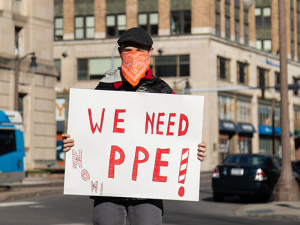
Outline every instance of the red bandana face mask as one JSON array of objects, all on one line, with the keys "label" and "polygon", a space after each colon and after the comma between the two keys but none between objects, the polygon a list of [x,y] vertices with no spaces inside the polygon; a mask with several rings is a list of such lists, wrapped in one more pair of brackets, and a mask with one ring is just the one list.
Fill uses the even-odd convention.
[{"label": "red bandana face mask", "polygon": [[123,52],[121,55],[122,63],[121,70],[122,68],[122,73],[124,77],[133,87],[137,86],[137,85],[142,78],[146,75],[146,73],[149,69],[151,61],[151,58],[149,54],[150,53],[138,51],[129,51],[127,52]]}]

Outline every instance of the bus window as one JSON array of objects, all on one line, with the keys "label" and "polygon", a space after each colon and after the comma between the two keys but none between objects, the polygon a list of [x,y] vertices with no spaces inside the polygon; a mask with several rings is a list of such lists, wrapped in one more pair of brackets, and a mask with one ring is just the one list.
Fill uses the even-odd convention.
[{"label": "bus window", "polygon": [[8,153],[16,151],[16,145],[15,134],[15,130],[1,130],[0,128],[0,156],[5,155],[3,154],[8,154]]}]

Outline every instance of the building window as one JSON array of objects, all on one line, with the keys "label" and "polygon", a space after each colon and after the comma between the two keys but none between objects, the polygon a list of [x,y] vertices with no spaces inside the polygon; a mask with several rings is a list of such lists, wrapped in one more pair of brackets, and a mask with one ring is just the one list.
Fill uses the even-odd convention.
[{"label": "building window", "polygon": [[79,16],[75,17],[75,39],[89,39],[94,38],[94,16]]},{"label": "building window", "polygon": [[294,59],[294,42],[295,41],[291,40],[291,59]]},{"label": "building window", "polygon": [[220,0],[216,0],[215,3],[215,23],[216,31],[216,35],[219,35],[220,37]]},{"label": "building window", "polygon": [[245,63],[237,62],[237,79],[238,83],[247,84],[248,82],[248,65]]},{"label": "building window", "polygon": [[14,43],[15,55],[20,55],[20,33],[22,29],[22,27],[15,27],[15,39]]},{"label": "building window", "polygon": [[230,71],[229,73],[230,69],[229,67],[230,63],[230,60],[222,57],[217,57],[217,74],[218,78],[228,80],[230,80]]},{"label": "building window", "polygon": [[24,97],[27,95],[23,93],[19,93],[18,100],[18,110],[22,117],[23,119],[24,117]]},{"label": "building window", "polygon": [[294,106],[294,130],[300,131],[300,107],[298,106]]},{"label": "building window", "polygon": [[151,61],[155,64],[151,66],[154,68],[153,73],[156,77],[188,77],[190,74],[189,64],[190,65],[189,59],[189,55],[176,55],[174,56],[155,56],[154,60]]},{"label": "building window", "polygon": [[172,11],[171,14],[171,25],[170,23],[171,29],[171,34],[174,35],[190,34],[191,32],[191,11],[189,10],[187,11]]},{"label": "building window", "polygon": [[157,35],[158,33],[158,13],[142,13],[138,15],[138,22],[139,26],[145,30],[151,35]]},{"label": "building window", "polygon": [[[270,126],[272,126],[272,108],[271,103],[259,103],[258,106],[258,121],[259,125]],[[280,127],[280,107],[279,105],[275,105],[274,116],[274,126],[276,127]]]},{"label": "building window", "polygon": [[248,16],[248,10],[244,10],[244,43],[248,45],[249,43],[249,31]]},{"label": "building window", "polygon": [[240,123],[251,123],[251,102],[249,101],[240,100],[238,99],[236,103],[236,121]]},{"label": "building window", "polygon": [[[91,58],[89,59],[77,59],[77,79],[80,80],[89,80],[100,79],[104,76],[106,71],[110,69],[111,69],[112,65],[111,64],[111,58]],[[113,67],[119,67],[121,64],[121,58],[119,57],[115,57],[113,63]]]},{"label": "building window", "polygon": [[225,36],[226,38],[230,38],[230,0],[225,0]]},{"label": "building window", "polygon": [[[299,90],[297,89],[298,90],[293,90],[293,94],[296,96],[299,96]],[[293,77],[293,82],[294,84],[298,84],[298,80],[300,79]]]},{"label": "building window", "polygon": [[232,97],[222,96],[218,96],[218,104],[219,120],[233,121],[234,119],[234,99]]},{"label": "building window", "polygon": [[256,48],[261,49],[259,50],[263,50],[269,52],[270,52],[272,48],[272,44],[271,40],[257,40],[256,43]]},{"label": "building window", "polygon": [[[275,72],[275,85],[280,85],[280,72]],[[277,90],[276,88],[275,91],[281,91],[279,89]]]},{"label": "building window", "polygon": [[54,40],[56,41],[63,40],[63,18],[55,18],[54,21]]},{"label": "building window", "polygon": [[124,14],[120,14],[118,15],[107,15],[106,18],[106,33],[107,37],[119,37],[126,29],[126,15]]},{"label": "building window", "polygon": [[269,86],[268,85],[268,70],[261,68],[256,69],[258,70],[258,74],[257,83],[259,87]]},{"label": "building window", "polygon": [[256,27],[271,27],[271,8],[269,7],[258,7],[256,8],[255,9],[255,17]]},{"label": "building window", "polygon": [[61,79],[61,60],[59,59],[55,59],[54,61],[54,65],[58,72],[57,82],[58,81],[62,80]]}]

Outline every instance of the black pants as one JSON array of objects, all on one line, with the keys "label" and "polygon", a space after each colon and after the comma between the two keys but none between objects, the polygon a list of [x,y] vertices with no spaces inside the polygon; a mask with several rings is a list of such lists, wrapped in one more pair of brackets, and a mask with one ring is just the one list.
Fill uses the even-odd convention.
[{"label": "black pants", "polygon": [[120,199],[116,200],[113,198],[98,197],[100,198],[95,198],[93,216],[93,221],[94,225],[126,225],[126,217],[128,216],[131,225],[162,225],[163,205],[162,200],[152,199],[145,199],[141,200],[131,199]]}]

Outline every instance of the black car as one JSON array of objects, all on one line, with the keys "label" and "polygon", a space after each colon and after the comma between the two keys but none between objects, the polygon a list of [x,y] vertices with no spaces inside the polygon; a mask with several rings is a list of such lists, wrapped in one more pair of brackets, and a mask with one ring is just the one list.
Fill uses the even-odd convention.
[{"label": "black car", "polygon": [[[281,167],[281,160],[277,156],[271,155],[262,155],[258,154],[244,155],[234,154],[236,155],[230,155],[219,165],[215,169],[213,173],[212,183],[213,195],[215,201],[222,201],[225,196],[238,195],[241,197],[254,197],[258,200],[263,201],[267,201],[272,196],[273,190],[279,178]],[[294,172],[295,177],[299,185],[299,176]]]}]

